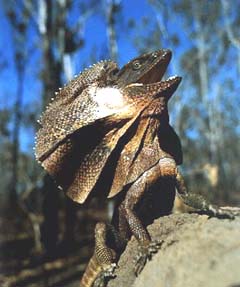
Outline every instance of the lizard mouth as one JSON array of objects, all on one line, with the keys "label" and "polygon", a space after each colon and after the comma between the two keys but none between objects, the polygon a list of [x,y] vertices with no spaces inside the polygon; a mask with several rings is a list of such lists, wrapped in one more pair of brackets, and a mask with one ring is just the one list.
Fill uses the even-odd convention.
[{"label": "lizard mouth", "polygon": [[170,98],[173,93],[174,93],[181,81],[181,77],[175,76],[170,77],[166,80],[162,80],[163,77],[169,64],[172,57],[172,52],[166,49],[162,49],[152,53],[151,58],[152,63],[149,68],[144,74],[141,78],[139,78],[137,82],[138,84],[149,85],[150,89],[155,89],[156,92],[155,97],[159,97],[162,96]]},{"label": "lizard mouth", "polygon": [[148,84],[155,83],[161,81],[166,70],[168,66],[172,56],[172,52],[170,50],[164,49],[166,50],[159,50],[153,53],[152,54],[151,59],[152,57],[152,65],[149,66],[151,67],[147,70],[146,71],[142,77],[138,79],[137,83]]},{"label": "lizard mouth", "polygon": [[166,80],[153,83],[144,84],[142,83],[137,83],[131,84],[126,87],[125,88],[128,94],[129,95],[133,94],[135,96],[132,98],[137,99],[137,98],[142,99],[142,98],[146,99],[148,98],[149,100],[163,98],[167,100],[168,101],[175,91],[180,83],[182,78],[178,76],[172,76]]}]

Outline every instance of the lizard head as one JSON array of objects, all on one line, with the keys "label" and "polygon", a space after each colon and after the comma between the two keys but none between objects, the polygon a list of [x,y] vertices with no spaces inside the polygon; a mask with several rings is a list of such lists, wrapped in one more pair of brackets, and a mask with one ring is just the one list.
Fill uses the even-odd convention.
[{"label": "lizard head", "polygon": [[135,58],[122,67],[116,75],[117,79],[118,86],[121,87],[127,86],[128,84],[135,83],[140,83],[147,84],[157,82],[161,80],[164,74],[171,59],[172,54],[170,50],[165,49],[161,49],[154,52],[147,53]]},{"label": "lizard head", "polygon": [[164,74],[166,70],[171,59],[172,54],[170,50],[162,49],[154,52],[144,54],[134,59],[125,65],[118,73],[118,82],[122,90],[125,97],[129,102],[133,102],[137,109],[137,110],[142,106],[147,105],[154,100],[155,106],[158,104],[163,107],[161,108],[165,107],[169,99],[173,94],[177,88],[181,81],[181,77],[175,76],[171,77],[166,80],[162,80]]},{"label": "lizard head", "polygon": [[[137,113],[141,109],[150,105],[154,109],[159,106],[159,111],[167,108],[167,102],[177,88],[182,78],[175,76],[166,80],[162,80],[164,74],[171,59],[172,54],[170,50],[161,49],[154,52],[144,54],[132,60],[122,67],[120,70],[116,68],[111,70],[108,74],[109,82],[110,86],[101,88],[94,94],[99,96],[94,98],[99,101],[98,105],[100,108],[101,114],[115,114],[114,118],[120,118],[131,117]],[[154,100],[154,104],[150,103]]]}]

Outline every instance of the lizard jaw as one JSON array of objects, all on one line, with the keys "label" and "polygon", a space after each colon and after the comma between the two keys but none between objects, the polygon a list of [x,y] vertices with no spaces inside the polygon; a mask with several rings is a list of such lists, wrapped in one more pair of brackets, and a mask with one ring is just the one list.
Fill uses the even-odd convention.
[{"label": "lizard jaw", "polygon": [[[153,53],[152,52],[152,57],[154,57],[155,56],[158,61],[158,62],[151,66],[151,68],[145,72],[143,76],[137,81],[138,83],[147,84],[155,83],[161,81],[164,74],[167,68],[172,57],[172,54],[170,50],[166,49],[164,50],[160,50]],[[160,54],[161,56],[158,55]]]},{"label": "lizard jaw", "polygon": [[133,94],[141,98],[146,96],[146,94],[149,99],[164,98],[169,99],[175,91],[180,83],[182,78],[178,76],[172,76],[166,80],[153,83],[146,84],[140,83],[136,83],[128,85],[125,89],[125,91],[128,91],[128,94]]}]

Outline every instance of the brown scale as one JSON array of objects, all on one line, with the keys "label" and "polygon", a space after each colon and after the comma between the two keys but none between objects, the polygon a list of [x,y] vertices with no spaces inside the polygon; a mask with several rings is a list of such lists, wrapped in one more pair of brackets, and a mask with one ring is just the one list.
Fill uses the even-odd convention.
[{"label": "brown scale", "polygon": [[[146,143],[146,135],[149,128],[153,120],[148,115],[149,111],[149,107],[145,110],[144,110],[140,118],[137,123],[137,127],[132,136],[130,140],[122,147],[122,151],[118,160],[117,167],[116,167],[113,181],[110,192],[108,197],[113,197],[122,190],[125,185],[130,183],[130,182],[134,181],[133,175],[134,173],[133,169],[135,165],[135,161],[139,158],[139,154],[143,148]],[[134,178],[138,177],[138,171],[137,173]],[[141,173],[140,170],[139,168],[139,173]]]},{"label": "brown scale", "polygon": [[[94,101],[89,93],[89,88],[94,86],[101,87],[115,86],[120,87],[124,87],[131,83],[135,83],[139,80],[146,82],[148,77],[149,71],[158,67],[158,77],[160,80],[164,73],[167,65],[171,57],[171,52],[167,50],[159,50],[157,52],[143,55],[126,64],[121,70],[118,69],[117,64],[111,61],[107,61],[99,62],[83,72],[58,91],[52,101],[46,109],[39,121],[41,126],[37,134],[35,150],[36,159],[42,162],[55,150],[58,145],[74,132],[84,127],[94,123],[99,119],[101,120],[101,113],[97,113],[97,103]],[[116,111],[112,110],[108,116],[112,115]]]},{"label": "brown scale", "polygon": [[116,64],[114,62],[107,61],[101,62],[93,66],[93,68],[85,71],[58,92],[53,102],[48,105],[39,122],[41,126],[37,134],[36,141],[36,158],[41,161],[47,157],[56,147],[60,142],[66,139],[66,137],[70,135],[77,130],[96,121],[98,119],[97,114],[97,104],[92,99],[88,92],[88,87],[93,84],[102,85],[102,82],[108,85],[108,81],[105,81],[108,74],[112,72],[116,68]]},{"label": "brown scale", "polygon": [[97,145],[91,153],[86,154],[79,167],[76,173],[73,181],[69,187],[67,187],[67,195],[75,201],[83,203],[86,199],[95,185],[109,157],[111,153],[115,147],[117,143],[120,138],[132,124],[135,120],[135,118],[126,123],[123,127],[119,128],[115,128],[105,135],[101,142]]}]

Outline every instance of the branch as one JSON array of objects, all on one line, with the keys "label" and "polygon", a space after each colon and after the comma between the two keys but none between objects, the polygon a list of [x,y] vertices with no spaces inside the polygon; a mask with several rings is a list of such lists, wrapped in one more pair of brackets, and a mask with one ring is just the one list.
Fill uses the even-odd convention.
[{"label": "branch", "polygon": [[228,1],[224,0],[221,0],[222,8],[223,8],[224,20],[226,31],[229,39],[232,43],[237,49],[240,49],[240,40],[239,40],[235,37],[231,28],[231,25],[229,19],[229,5]]},{"label": "branch", "polygon": [[117,61],[118,50],[116,37],[115,24],[115,20],[116,8],[120,5],[120,1],[119,0],[116,4],[114,0],[106,0],[106,9],[107,27],[107,33],[109,41],[109,48],[111,59],[114,59],[112,60]]}]

